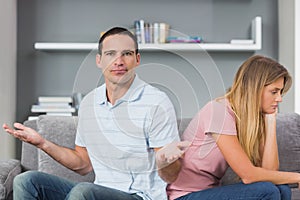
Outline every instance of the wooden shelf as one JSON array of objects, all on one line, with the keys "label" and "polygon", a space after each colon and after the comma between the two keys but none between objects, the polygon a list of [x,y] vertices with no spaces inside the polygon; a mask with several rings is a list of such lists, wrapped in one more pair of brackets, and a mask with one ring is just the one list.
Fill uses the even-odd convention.
[{"label": "wooden shelf", "polygon": [[[251,26],[251,39],[254,41],[253,44],[242,44],[220,43],[176,43],[154,44],[139,44],[139,49],[142,51],[202,51],[253,51],[260,50],[262,46],[262,20],[260,16],[256,16],[252,21]],[[98,46],[98,43],[68,43],[38,42],[33,45],[36,50],[47,51],[86,51],[97,50]]]}]

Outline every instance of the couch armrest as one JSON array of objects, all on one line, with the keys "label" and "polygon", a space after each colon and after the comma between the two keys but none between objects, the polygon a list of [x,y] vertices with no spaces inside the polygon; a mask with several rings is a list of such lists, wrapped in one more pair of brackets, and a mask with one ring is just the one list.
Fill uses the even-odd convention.
[{"label": "couch armrest", "polygon": [[0,200],[11,198],[13,187],[13,180],[15,176],[21,173],[21,165],[19,160],[11,159],[9,160],[0,162]]}]

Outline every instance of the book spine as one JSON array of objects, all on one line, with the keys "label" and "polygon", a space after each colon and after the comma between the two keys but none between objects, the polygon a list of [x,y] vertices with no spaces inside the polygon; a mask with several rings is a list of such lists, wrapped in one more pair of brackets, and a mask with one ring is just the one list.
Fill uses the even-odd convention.
[{"label": "book spine", "polygon": [[166,43],[166,40],[169,34],[169,25],[165,23],[161,23],[159,24],[160,34],[160,43]]},{"label": "book spine", "polygon": [[135,30],[135,34],[137,39],[137,42],[140,43],[142,42],[141,38],[141,34],[140,21],[139,20],[135,20],[134,23]]},{"label": "book spine", "polygon": [[150,33],[150,23],[145,23],[145,43],[150,43],[151,42]]},{"label": "book spine", "polygon": [[36,105],[32,105],[31,110],[31,112],[36,113],[40,113],[57,112],[71,112],[71,113],[75,112],[75,108],[70,106],[66,107],[68,106],[63,107],[59,106],[60,107],[52,106],[44,106]]},{"label": "book spine", "polygon": [[42,96],[38,97],[38,102],[61,102],[72,103],[73,101],[72,97],[53,97],[55,96],[49,97]]},{"label": "book spine", "polygon": [[158,44],[160,40],[159,37],[160,39],[159,23],[154,23],[153,26],[153,42],[156,44]]},{"label": "book spine", "polygon": [[144,44],[145,44],[145,27],[144,20],[140,20],[140,25],[141,39],[141,43]]}]

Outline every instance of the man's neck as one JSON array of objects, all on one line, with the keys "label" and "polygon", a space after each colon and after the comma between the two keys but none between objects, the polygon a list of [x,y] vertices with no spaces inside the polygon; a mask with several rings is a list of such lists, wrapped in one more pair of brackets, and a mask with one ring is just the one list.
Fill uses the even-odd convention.
[{"label": "man's neck", "polygon": [[114,105],[117,100],[124,96],[129,89],[134,80],[135,76],[133,76],[130,80],[125,83],[121,84],[117,83],[113,83],[108,81],[106,83],[106,93],[108,101],[113,105]]}]

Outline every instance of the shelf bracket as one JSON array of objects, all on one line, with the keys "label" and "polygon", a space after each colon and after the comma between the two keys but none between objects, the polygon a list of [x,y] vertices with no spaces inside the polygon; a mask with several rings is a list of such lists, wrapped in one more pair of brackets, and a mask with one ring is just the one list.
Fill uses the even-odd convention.
[{"label": "shelf bracket", "polygon": [[261,49],[262,47],[262,18],[259,16],[255,17],[252,21],[251,26],[251,38],[252,38],[257,49]]}]

